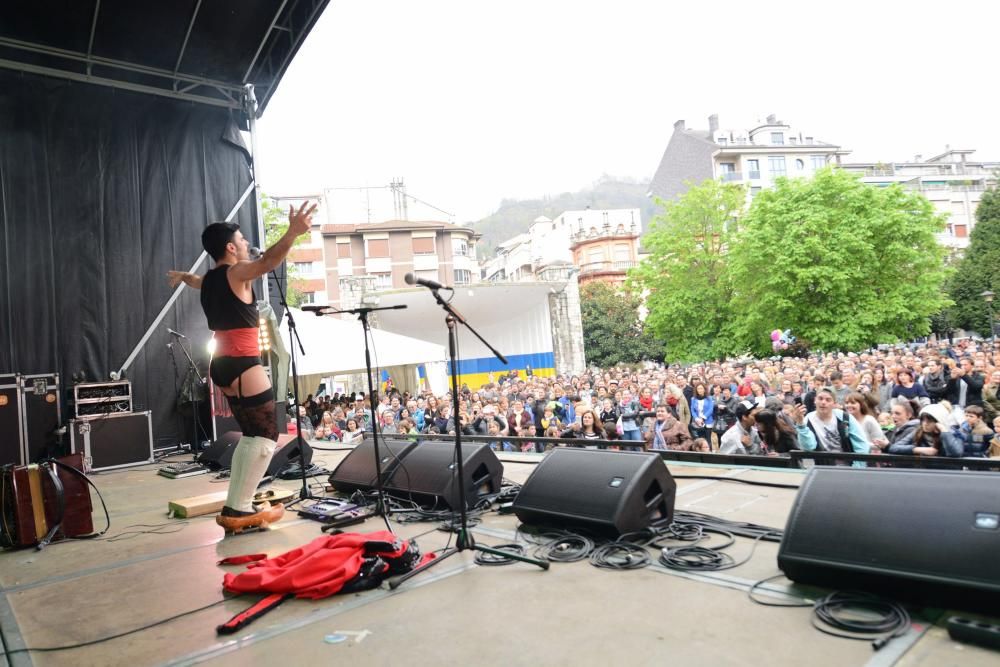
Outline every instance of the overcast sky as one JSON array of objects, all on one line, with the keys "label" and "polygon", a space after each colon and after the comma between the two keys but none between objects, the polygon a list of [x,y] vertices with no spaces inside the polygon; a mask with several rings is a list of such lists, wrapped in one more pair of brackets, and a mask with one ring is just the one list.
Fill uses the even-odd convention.
[{"label": "overcast sky", "polygon": [[393,177],[404,177],[408,193],[456,215],[456,222],[473,221],[493,212],[504,197],[525,198],[581,189],[606,174],[646,179],[653,175],[677,119],[686,119],[688,127],[707,128],[707,115],[718,112],[723,128],[750,128],[771,112],[807,134],[852,150],[849,160],[901,160],[941,153],[946,145],[977,149],[973,159],[1000,161],[995,49],[1000,3],[992,0],[936,2],[881,0],[825,2],[672,2],[653,0],[507,0],[499,4],[468,0],[332,0],[290,66],[258,126],[262,186],[269,195],[296,195],[329,188],[387,184]]}]

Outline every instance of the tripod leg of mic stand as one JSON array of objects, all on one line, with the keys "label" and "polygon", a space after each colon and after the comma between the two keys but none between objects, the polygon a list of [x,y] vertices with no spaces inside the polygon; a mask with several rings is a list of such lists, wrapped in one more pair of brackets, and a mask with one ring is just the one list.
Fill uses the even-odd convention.
[{"label": "tripod leg of mic stand", "polygon": [[393,577],[388,580],[390,590],[395,590],[400,585],[412,577],[435,565],[460,551],[457,547],[452,547],[445,550],[434,558],[419,566],[403,574]]}]

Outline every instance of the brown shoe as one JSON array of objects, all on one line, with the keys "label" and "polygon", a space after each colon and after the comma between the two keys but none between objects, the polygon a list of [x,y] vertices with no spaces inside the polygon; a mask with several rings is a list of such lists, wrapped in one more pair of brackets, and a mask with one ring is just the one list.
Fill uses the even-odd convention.
[{"label": "brown shoe", "polygon": [[269,505],[260,511],[253,514],[238,516],[226,516],[219,514],[216,518],[216,523],[224,528],[227,534],[236,534],[253,529],[265,528],[270,524],[278,521],[284,516],[284,505],[278,504]]}]

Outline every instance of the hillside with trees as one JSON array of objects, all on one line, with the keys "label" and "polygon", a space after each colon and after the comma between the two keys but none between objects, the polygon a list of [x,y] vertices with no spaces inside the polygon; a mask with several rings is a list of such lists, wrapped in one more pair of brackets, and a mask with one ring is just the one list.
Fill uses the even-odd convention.
[{"label": "hillside with trees", "polygon": [[500,243],[528,230],[533,220],[540,216],[553,218],[568,210],[634,208],[640,208],[644,229],[656,213],[655,202],[647,196],[649,180],[624,179],[605,175],[592,185],[579,191],[546,196],[542,198],[525,200],[505,199],[493,214],[470,225],[483,236],[479,248],[479,258],[491,258]]}]

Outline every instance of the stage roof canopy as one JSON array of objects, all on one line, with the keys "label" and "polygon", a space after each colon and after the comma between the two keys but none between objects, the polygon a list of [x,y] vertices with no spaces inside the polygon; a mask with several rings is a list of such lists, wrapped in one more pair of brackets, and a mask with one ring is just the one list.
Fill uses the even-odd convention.
[{"label": "stage roof canopy", "polygon": [[0,67],[176,98],[241,110],[243,85],[253,83],[258,104],[255,114],[259,117],[292,59],[329,0],[171,0],[164,2],[137,2],[133,0],[8,0],[0,4]]}]

